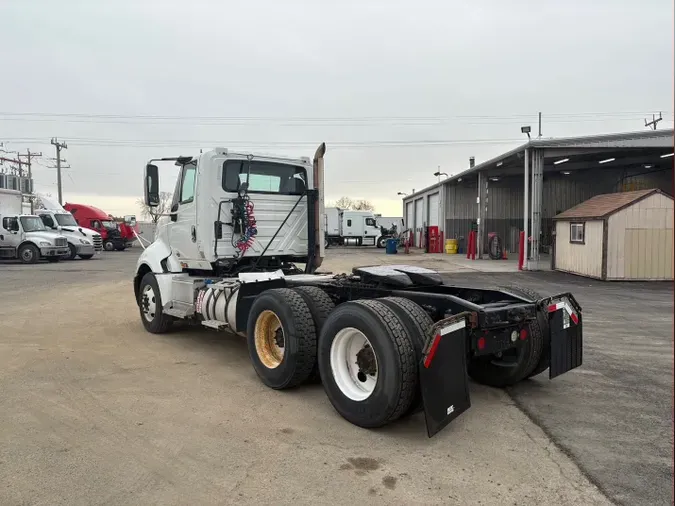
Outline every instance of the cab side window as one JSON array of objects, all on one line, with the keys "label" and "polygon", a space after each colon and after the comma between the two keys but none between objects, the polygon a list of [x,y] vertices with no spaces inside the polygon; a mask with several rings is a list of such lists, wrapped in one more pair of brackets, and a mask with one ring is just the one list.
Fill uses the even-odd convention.
[{"label": "cab side window", "polygon": [[352,226],[352,221],[353,220],[349,219],[347,221],[347,226],[350,227]]},{"label": "cab side window", "polygon": [[51,216],[45,215],[41,216],[44,225],[50,228],[56,228],[56,227]]},{"label": "cab side window", "polygon": [[2,221],[2,226],[5,230],[12,231],[18,230],[18,222],[16,218],[14,217],[5,217]]},{"label": "cab side window", "polygon": [[100,229],[101,227],[101,225],[99,221],[97,220],[92,220],[92,227],[95,229]]},{"label": "cab side window", "polygon": [[181,184],[180,199],[179,203],[182,204],[188,203],[194,200],[196,173],[196,165],[194,164],[185,165],[183,171]]}]

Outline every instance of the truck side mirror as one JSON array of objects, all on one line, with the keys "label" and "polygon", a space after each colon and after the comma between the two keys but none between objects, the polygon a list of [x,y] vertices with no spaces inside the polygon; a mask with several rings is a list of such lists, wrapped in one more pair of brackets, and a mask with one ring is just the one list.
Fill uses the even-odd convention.
[{"label": "truck side mirror", "polygon": [[178,203],[174,203],[170,209],[170,219],[171,221],[176,222],[177,220],[177,214],[179,206],[179,204]]},{"label": "truck side mirror", "polygon": [[159,188],[159,181],[158,166],[151,164],[147,164],[145,170],[144,186],[145,198],[145,204],[149,207],[156,207],[160,205]]},{"label": "truck side mirror", "polygon": [[136,219],[135,215],[128,215],[124,216],[124,223],[132,227],[135,227],[136,223]]}]

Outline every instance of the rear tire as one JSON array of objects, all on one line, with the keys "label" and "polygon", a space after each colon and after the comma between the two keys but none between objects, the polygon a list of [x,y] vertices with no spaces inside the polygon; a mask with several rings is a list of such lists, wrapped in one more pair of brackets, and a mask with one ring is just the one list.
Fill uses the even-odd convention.
[{"label": "rear tire", "polygon": [[[534,335],[542,341],[542,350],[540,358],[534,368],[525,378],[530,378],[540,374],[548,369],[550,365],[550,356],[548,318],[547,314],[537,310],[537,319],[530,324],[528,328],[529,335]],[[544,298],[539,292],[523,287],[515,285],[505,286],[500,288],[529,299],[533,302]]]},{"label": "rear tire", "polygon": [[[416,362],[419,365],[422,359],[424,349],[427,337],[429,337],[434,323],[432,319],[426,311],[416,303],[408,299],[400,297],[387,297],[385,298],[377,299],[392,309],[402,321],[412,339],[413,345],[415,350]],[[421,391],[418,386],[415,393],[415,397],[408,411],[402,416],[405,416],[416,413],[422,410],[423,406]]]},{"label": "rear tire", "polygon": [[330,314],[319,337],[318,362],[323,386],[331,403],[341,416],[353,424],[366,428],[380,427],[396,420],[410,409],[418,385],[416,357],[413,342],[404,325],[394,311],[378,300],[358,300],[341,304]]},{"label": "rear tire", "polygon": [[160,291],[155,276],[152,272],[148,272],[143,277],[140,284],[138,298],[137,302],[139,307],[141,320],[145,329],[149,332],[155,334],[161,334],[167,332],[173,321],[173,317],[164,314]]},{"label": "rear tire", "polygon": [[[292,289],[300,295],[308,306],[314,323],[317,337],[319,335],[327,318],[335,308],[335,304],[328,294],[323,290],[317,287],[309,286],[299,286]],[[307,382],[315,383],[320,382],[320,376],[317,362],[315,361],[311,372]]]},{"label": "rear tire", "polygon": [[[471,378],[478,383],[499,388],[510,386],[527,378],[537,365],[542,355],[543,341],[541,333],[534,333],[530,332],[526,340],[521,342],[518,348],[514,349],[514,360],[507,366],[505,361],[494,356],[472,358],[468,365],[468,373]],[[502,365],[494,362],[501,362]]]},{"label": "rear tire", "polygon": [[316,330],[310,309],[301,295],[290,289],[282,288],[267,290],[258,295],[250,310],[247,328],[248,350],[254,369],[264,384],[273,389],[283,389],[295,387],[308,380],[316,361]]},{"label": "rear tire", "polygon": [[88,254],[84,255],[79,255],[80,258],[84,260],[88,260],[92,258],[93,258],[94,255]]}]

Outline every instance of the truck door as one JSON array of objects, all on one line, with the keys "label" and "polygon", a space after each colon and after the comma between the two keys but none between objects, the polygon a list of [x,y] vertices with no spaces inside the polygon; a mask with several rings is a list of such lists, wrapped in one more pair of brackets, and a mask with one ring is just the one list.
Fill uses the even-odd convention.
[{"label": "truck door", "polygon": [[170,241],[172,248],[180,260],[186,259],[199,260],[198,247],[198,241],[205,238],[197,238],[195,191],[197,175],[197,161],[193,160],[182,167],[173,200],[171,212],[176,214],[172,216],[168,226]]},{"label": "truck door", "polygon": [[14,252],[20,244],[22,238],[19,232],[19,227],[18,218],[14,217],[3,217],[0,228],[0,248],[5,249],[9,249]]}]

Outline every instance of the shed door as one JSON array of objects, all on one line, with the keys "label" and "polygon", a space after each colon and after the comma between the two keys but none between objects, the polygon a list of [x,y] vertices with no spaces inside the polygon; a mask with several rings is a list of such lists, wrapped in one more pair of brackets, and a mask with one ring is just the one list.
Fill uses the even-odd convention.
[{"label": "shed door", "polygon": [[421,198],[415,201],[415,229],[418,230],[422,228],[424,220],[423,211],[423,199]]},{"label": "shed door", "polygon": [[427,222],[428,226],[439,226],[439,195],[440,194],[436,193],[428,196],[428,207],[427,214],[428,212]]},{"label": "shed door", "polygon": [[408,230],[409,229],[414,227],[414,213],[413,202],[410,202],[406,203],[406,211],[405,226]]}]

